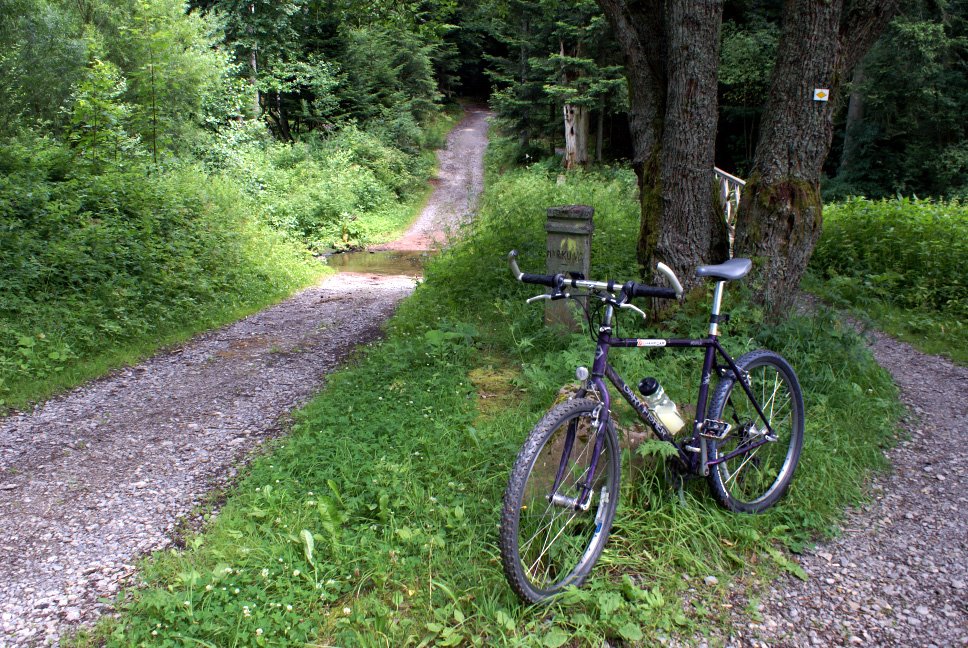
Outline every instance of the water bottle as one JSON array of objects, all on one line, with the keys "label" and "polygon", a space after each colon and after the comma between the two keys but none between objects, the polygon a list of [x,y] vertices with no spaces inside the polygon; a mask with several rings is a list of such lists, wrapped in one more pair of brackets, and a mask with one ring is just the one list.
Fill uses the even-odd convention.
[{"label": "water bottle", "polygon": [[685,425],[676,405],[668,396],[655,378],[649,377],[642,380],[639,384],[639,389],[649,407],[672,435],[678,433]]}]

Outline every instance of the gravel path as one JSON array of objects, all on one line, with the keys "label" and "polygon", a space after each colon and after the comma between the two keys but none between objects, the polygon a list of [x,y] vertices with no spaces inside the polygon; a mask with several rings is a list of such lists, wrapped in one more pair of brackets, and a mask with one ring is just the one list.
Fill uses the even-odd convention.
[{"label": "gravel path", "polygon": [[[213,490],[230,482],[239,466],[262,442],[284,430],[286,414],[306,401],[354,346],[378,337],[382,323],[414,286],[413,279],[344,273],[332,277],[278,305],[222,329],[201,335],[187,344],[47,402],[34,411],[0,420],[0,647],[37,645],[56,641],[60,635],[110,610],[97,599],[114,595],[131,578],[135,562],[146,553],[172,545],[175,527]],[[486,144],[487,112],[473,107],[448,139],[448,151],[442,155],[442,179],[408,240],[408,250],[440,240],[437,233],[454,230],[467,220],[482,186],[482,157]],[[450,168],[454,159],[469,170],[462,176]]]},{"label": "gravel path", "polygon": [[446,148],[438,151],[438,172],[432,197],[415,223],[403,237],[391,243],[372,247],[371,250],[427,250],[446,241],[449,236],[455,235],[461,226],[469,222],[476,209],[477,199],[483,188],[484,172],[484,153],[487,146],[488,118],[493,114],[481,105],[467,104],[463,118],[448,135]]},{"label": "gravel path", "polygon": [[894,469],[872,483],[872,503],[847,515],[841,537],[800,557],[799,563],[810,577],[806,582],[789,577],[779,579],[758,593],[758,620],[748,614],[750,593],[736,595],[732,601],[733,635],[722,642],[732,646],[822,646],[839,645],[968,647],[968,492],[965,488],[968,462],[964,447],[968,439],[968,369],[936,356],[926,355],[881,333],[872,333],[871,347],[877,361],[891,373],[911,413],[904,425],[911,438],[887,453]]}]

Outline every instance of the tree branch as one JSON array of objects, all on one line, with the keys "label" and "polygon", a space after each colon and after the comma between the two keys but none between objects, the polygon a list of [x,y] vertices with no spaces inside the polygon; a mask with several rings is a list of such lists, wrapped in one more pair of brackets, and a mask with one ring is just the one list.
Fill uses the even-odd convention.
[{"label": "tree branch", "polygon": [[840,30],[840,41],[843,45],[842,73],[847,74],[860,62],[884,31],[899,8],[900,0],[855,0],[846,4]]}]

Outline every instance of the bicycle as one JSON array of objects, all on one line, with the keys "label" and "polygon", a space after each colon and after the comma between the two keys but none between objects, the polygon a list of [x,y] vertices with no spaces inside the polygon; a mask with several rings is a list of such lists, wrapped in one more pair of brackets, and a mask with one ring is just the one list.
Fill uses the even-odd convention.
[{"label": "bicycle", "polygon": [[[580,586],[587,578],[607,542],[618,503],[622,455],[611,414],[611,400],[606,378],[658,438],[677,449],[672,462],[680,474],[704,476],[719,503],[733,512],[758,513],[773,505],[789,486],[801,452],[804,430],[804,407],[801,389],[793,368],[781,355],[767,350],[751,351],[734,360],[719,343],[719,328],[729,317],[720,313],[725,283],[745,277],[752,265],[748,259],[735,258],[721,264],[698,267],[696,276],[716,279],[707,337],[697,339],[613,337],[613,321],[617,310],[630,310],[645,318],[645,312],[630,303],[632,298],[682,299],[683,289],[673,270],[661,263],[656,267],[672,287],[588,280],[580,275],[542,275],[521,273],[513,249],[507,258],[513,275],[522,282],[547,286],[552,290],[527,301],[586,298],[598,302],[603,310],[595,336],[596,352],[591,371],[580,366],[575,373],[581,385],[571,398],[552,407],[532,430],[514,462],[504,497],[499,542],[504,572],[511,587],[526,603],[544,603],[569,586]],[[610,348],[701,348],[705,351],[695,415],[690,433],[678,441],[649,405],[638,398],[607,360]],[[710,398],[712,374],[719,376]],[[583,289],[587,293],[571,294],[568,289]],[[592,330],[591,310],[585,313]]]}]

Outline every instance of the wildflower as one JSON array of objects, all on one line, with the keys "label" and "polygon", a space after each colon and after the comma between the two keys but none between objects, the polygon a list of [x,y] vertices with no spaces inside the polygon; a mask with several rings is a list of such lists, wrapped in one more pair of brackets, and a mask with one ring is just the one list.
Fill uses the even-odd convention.
[{"label": "wildflower", "polygon": [[238,588],[234,588],[233,592],[236,594],[238,594],[240,593],[240,589]]},{"label": "wildflower", "polygon": [[152,630],[151,635],[153,636],[157,636],[158,634],[157,630]]},{"label": "wildflower", "polygon": [[244,605],[243,610],[243,614],[246,618],[251,616],[251,612],[249,607]]},{"label": "wildflower", "polygon": [[261,636],[263,633],[263,629],[261,628],[257,628],[256,630],[256,634],[257,636]]},{"label": "wildflower", "polygon": [[208,591],[211,591],[213,588],[212,584],[207,584],[205,588],[207,592]]},{"label": "wildflower", "polygon": [[293,610],[293,606],[291,604],[287,604],[286,606],[286,610],[290,612]]},{"label": "wildflower", "polygon": [[344,607],[343,610],[344,614],[348,616],[349,615],[352,613],[351,608],[347,607]]},{"label": "wildflower", "polygon": [[296,569],[294,570],[293,570],[292,574],[294,577],[298,577],[300,574],[300,570]]},{"label": "wildflower", "polygon": [[267,568],[263,568],[261,571],[261,575],[263,578],[267,578],[269,574],[269,572]]}]

